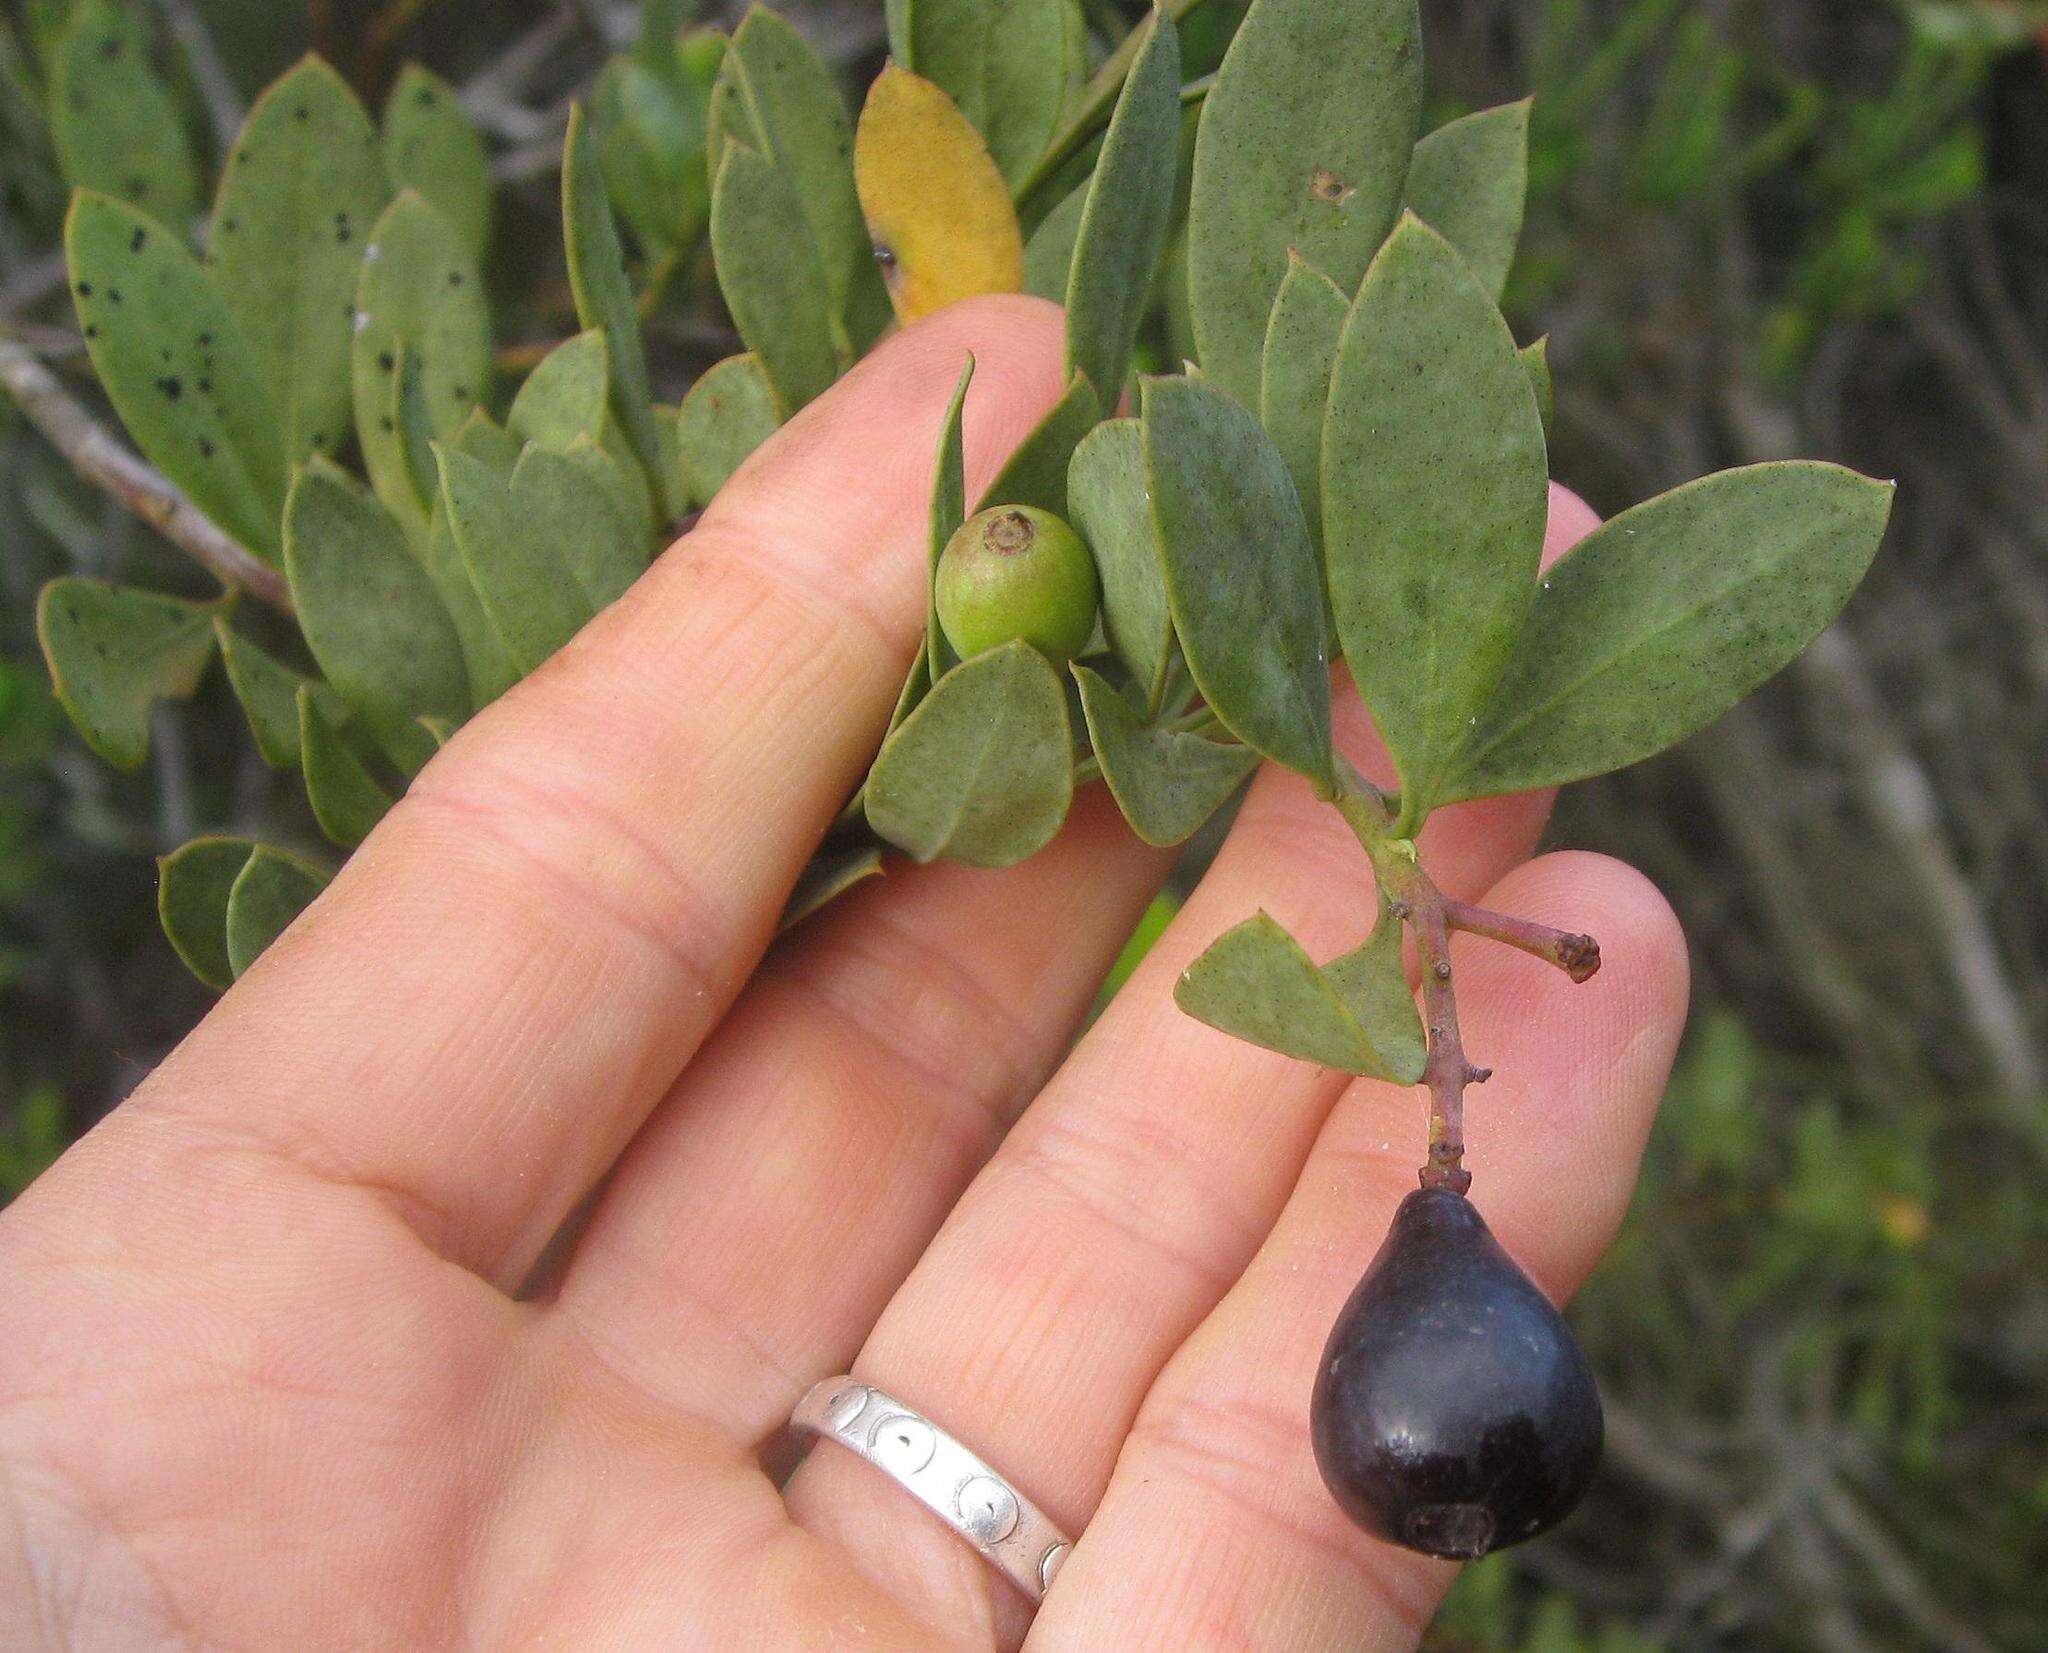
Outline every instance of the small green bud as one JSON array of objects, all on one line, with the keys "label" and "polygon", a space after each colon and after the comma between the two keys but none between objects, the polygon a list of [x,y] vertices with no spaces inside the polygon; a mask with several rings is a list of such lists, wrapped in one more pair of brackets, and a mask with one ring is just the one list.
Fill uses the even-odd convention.
[{"label": "small green bud", "polygon": [[1092,638],[1099,600],[1098,574],[1087,546],[1069,525],[1051,513],[1025,506],[1002,506],[980,512],[961,526],[944,548],[937,571],[936,603],[941,629],[963,660],[1023,637],[1056,664],[1073,659]]}]

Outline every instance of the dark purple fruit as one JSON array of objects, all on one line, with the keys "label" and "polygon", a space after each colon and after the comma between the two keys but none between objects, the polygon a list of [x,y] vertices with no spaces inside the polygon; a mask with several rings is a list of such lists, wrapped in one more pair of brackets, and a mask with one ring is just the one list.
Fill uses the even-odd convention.
[{"label": "dark purple fruit", "polygon": [[1325,1483],[1347,1515],[1372,1534],[1430,1555],[1465,1560],[1535,1537],[1574,1509],[1598,1465],[1603,1439],[1602,1409],[1593,1375],[1561,1315],[1504,1250],[1466,1197],[1439,1188],[1418,1190],[1403,1201],[1383,1245],[1333,1327],[1316,1380],[1311,1410],[1313,1448]]}]

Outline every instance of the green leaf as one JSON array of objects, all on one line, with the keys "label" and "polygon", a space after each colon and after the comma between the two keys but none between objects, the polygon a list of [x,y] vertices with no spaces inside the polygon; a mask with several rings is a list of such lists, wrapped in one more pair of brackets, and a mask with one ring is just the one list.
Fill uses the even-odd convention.
[{"label": "green leaf", "polygon": [[790,183],[816,251],[831,316],[845,316],[861,288],[872,289],[860,295],[868,311],[886,316],[888,306],[857,195],[851,161],[854,128],[833,73],[805,38],[780,15],[755,3],[733,35],[721,66],[721,76],[744,76],[746,94],[769,158]]},{"label": "green leaf", "polygon": [[609,358],[604,333],[593,329],[576,335],[556,346],[536,365],[515,396],[507,421],[510,432],[520,439],[561,449],[580,436],[600,438],[605,424],[610,378]]},{"label": "green leaf", "polygon": [[290,770],[300,766],[298,696],[301,688],[311,686],[332,716],[341,716],[346,710],[332,690],[289,667],[230,626],[225,616],[215,615],[214,630],[229,681],[245,713],[261,757],[272,768]]},{"label": "green leaf", "polygon": [[1267,1049],[1346,1073],[1391,1080],[1398,1078],[1342,996],[1288,932],[1263,911],[1220,936],[1181,976],[1174,993],[1180,1009],[1202,1022]]},{"label": "green leaf", "polygon": [[704,94],[678,74],[662,75],[634,58],[616,56],[606,62],[591,90],[590,121],[611,204],[650,258],[660,258],[695,240],[704,227],[708,210],[708,184],[704,154],[706,111]]},{"label": "green leaf", "polygon": [[1526,99],[1456,119],[1423,138],[1415,148],[1407,185],[1406,207],[1439,231],[1465,259],[1491,297],[1497,301],[1504,290],[1522,228],[1527,187],[1530,101]]},{"label": "green leaf", "polygon": [[308,799],[317,823],[328,838],[342,848],[352,848],[359,844],[396,801],[373,776],[310,685],[306,684],[298,692],[299,742]]},{"label": "green leaf", "polygon": [[1097,426],[1076,448],[1069,467],[1068,492],[1073,524],[1091,548],[1101,582],[1103,623],[1107,640],[1138,686],[1148,714],[1156,714],[1162,699],[1173,651],[1172,623],[1156,526],[1148,501],[1142,430],[1137,419],[1117,419]]},{"label": "green leaf", "polygon": [[313,863],[292,853],[256,844],[230,889],[225,918],[226,951],[234,974],[238,979],[325,887],[329,876]]},{"label": "green leaf", "polygon": [[408,189],[395,199],[376,224],[360,275],[351,368],[356,425],[366,470],[378,497],[416,541],[425,537],[429,500],[416,491],[393,388],[403,350],[419,354],[421,385],[433,434],[445,442],[490,398],[494,369],[488,308],[473,254],[451,224],[420,195]]},{"label": "green leaf", "polygon": [[1075,374],[1062,397],[1015,450],[977,504],[977,510],[1001,504],[1037,506],[1063,518],[1068,514],[1067,473],[1072,455],[1082,439],[1101,421],[1102,407],[1093,387],[1083,375]]},{"label": "green leaf", "polygon": [[215,647],[212,620],[221,604],[189,601],[69,575],[45,584],[37,602],[37,630],[58,700],[92,751],[120,769],[137,769],[147,754],[151,707],[159,698],[185,699],[194,692]]},{"label": "green leaf", "polygon": [[1422,1080],[1427,1051],[1421,1020],[1403,960],[1402,925],[1383,908],[1373,933],[1361,947],[1323,966],[1321,971],[1368,1037],[1384,1063],[1385,1077],[1409,1085]]},{"label": "green leaf", "polygon": [[561,559],[560,546],[545,526],[528,514],[526,498],[515,495],[511,481],[466,454],[445,448],[440,450],[443,500],[455,542],[474,588],[509,656],[522,672],[532,671],[564,644],[595,612],[589,598]]},{"label": "green leaf", "polygon": [[1310,778],[1326,796],[1335,792],[1326,618],[1321,576],[1298,502],[1278,451],[1249,413],[1213,385],[1183,377],[1143,380],[1143,439],[1151,502],[1175,627],[1193,679],[1216,716],[1245,744]]},{"label": "green leaf", "polygon": [[964,663],[947,674],[884,745],[865,786],[866,817],[877,834],[926,863],[942,856],[984,867],[1007,867],[1028,857],[1053,839],[1069,811],[1073,782],[1073,751],[1065,691],[1048,661],[1020,639]]},{"label": "green leaf", "polygon": [[455,539],[448,512],[438,490],[421,561],[458,635],[472,707],[479,708],[491,703],[523,675],[483,604]]},{"label": "green leaf", "polygon": [[394,760],[410,772],[429,755],[416,719],[429,715],[460,721],[470,708],[460,640],[429,576],[408,549],[397,522],[333,467],[318,461],[299,474],[285,514],[286,568],[301,629],[326,679]]},{"label": "green leaf", "polygon": [[1547,442],[1555,424],[1555,393],[1548,353],[1549,336],[1545,335],[1520,350],[1519,355],[1528,374],[1537,402]]},{"label": "green leaf", "polygon": [[928,693],[932,684],[929,652],[921,648],[914,658],[901,688],[887,728],[887,733],[893,734]]},{"label": "green leaf", "polygon": [[1023,290],[1053,303],[1065,304],[1073,271],[1075,251],[1090,190],[1085,183],[1067,194],[1038,225],[1026,242]]},{"label": "green leaf", "polygon": [[383,161],[393,191],[414,190],[444,217],[473,256],[481,261],[489,245],[493,213],[493,187],[483,141],[452,86],[417,63],[407,62],[396,78],[383,109]]},{"label": "green leaf", "polygon": [[211,279],[178,238],[146,216],[104,196],[80,193],[66,222],[66,247],[75,305],[95,373],[139,450],[216,524],[257,556],[275,562],[286,479],[277,406],[253,349]]},{"label": "green leaf", "polygon": [[113,0],[78,0],[48,68],[50,134],[65,180],[74,187],[106,194],[153,214],[182,238],[199,202],[199,175],[190,142],[171,94],[149,61],[150,37],[137,9]]},{"label": "green leaf", "polygon": [[[563,162],[562,203],[569,274],[578,316],[584,328],[602,328],[610,355],[613,411],[635,454],[651,476],[664,480],[636,302],[596,153],[580,107],[571,108]],[[664,500],[663,509],[673,515],[673,502]]]},{"label": "green leaf", "polygon": [[765,370],[783,406],[793,412],[831,386],[839,372],[839,360],[830,325],[829,294],[792,177],[755,150],[729,142],[718,171],[712,197],[711,238],[720,289],[743,341]]},{"label": "green leaf", "polygon": [[[1078,91],[1081,72],[1085,71],[1085,23],[1077,0],[990,0],[986,51],[983,64],[987,136],[991,153],[1013,190],[1047,150],[1069,99]],[[912,0],[912,16],[925,1]]]},{"label": "green leaf", "polygon": [[1548,515],[1547,461],[1540,417],[1528,375],[1503,319],[1469,267],[1437,232],[1409,215],[1373,264],[1344,330],[1329,401],[1322,472],[1325,558],[1337,631],[1354,680],[1374,714],[1402,779],[1404,830],[1412,830],[1439,800],[1449,766],[1488,703],[1528,613]]},{"label": "green leaf", "polygon": [[213,209],[210,240],[213,279],[232,308],[280,405],[282,425],[272,436],[288,465],[317,452],[336,457],[348,434],[353,306],[365,247],[389,194],[375,131],[353,93],[325,63],[309,55],[256,101],[231,151]]},{"label": "green leaf", "polygon": [[1314,542],[1322,539],[1321,478],[1323,435],[1330,383],[1338,345],[1350,307],[1342,291],[1328,277],[1290,253],[1288,271],[1275,300],[1262,356],[1260,408],[1262,422],[1287,465]]},{"label": "green leaf", "polygon": [[1092,179],[1074,251],[1066,302],[1067,367],[1086,374],[1104,406],[1114,406],[1121,394],[1138,328],[1149,300],[1173,210],[1179,150],[1179,52],[1177,32],[1168,14],[1156,9],[1146,25],[1151,34],[1140,49],[1118,101]]},{"label": "green leaf", "polygon": [[1496,695],[1449,774],[1444,800],[1523,791],[1596,775],[1647,758],[1711,722],[1792,659],[1834,618],[1860,581],[1882,538],[1894,495],[1891,485],[1818,463],[1786,461],[1711,475],[1638,506],[1603,525],[1545,574],[1526,627]]},{"label": "green leaf", "polygon": [[400,341],[396,351],[398,366],[391,379],[391,415],[396,424],[408,484],[415,498],[431,500],[437,479],[432,452],[434,436],[433,419],[427,398],[423,357]]},{"label": "green leaf", "polygon": [[793,890],[778,923],[778,932],[787,932],[866,879],[883,875],[883,856],[880,847],[871,844],[822,851],[809,863]]},{"label": "green leaf", "polygon": [[233,983],[235,973],[227,945],[227,913],[232,887],[256,847],[249,839],[234,837],[200,837],[159,859],[158,911],[164,933],[179,957],[202,983],[222,992]]},{"label": "green leaf", "polygon": [[1162,848],[1182,843],[1203,825],[1258,765],[1259,755],[1248,747],[1219,742],[1201,735],[1150,726],[1106,680],[1078,662],[1070,668],[1076,680],[1092,746],[1106,784],[1138,837]]},{"label": "green leaf", "polygon": [[1201,115],[1194,157],[1189,223],[1189,301],[1203,369],[1221,388],[1249,406],[1258,400],[1261,356],[1271,310],[1292,249],[1350,292],[1393,222],[1405,184],[1421,104],[1422,58],[1416,0],[1256,0],[1230,45]]},{"label": "green leaf", "polygon": [[778,429],[783,417],[778,400],[759,358],[749,353],[726,358],[709,369],[691,386],[680,407],[676,428],[681,471],[691,500],[699,506],[709,503],[748,457]]},{"label": "green leaf", "polygon": [[982,133],[1007,182],[1019,184],[1046,149],[1068,102],[1078,88],[1077,70],[1086,68],[1082,50],[1083,20],[1072,0],[890,0],[888,7],[890,50],[897,63],[942,87]]},{"label": "green leaf", "polygon": [[644,518],[627,489],[616,462],[586,436],[561,451],[530,443],[514,471],[510,488],[525,534],[555,545],[560,564],[583,591],[592,614],[614,601],[646,570],[650,549]]},{"label": "green leaf", "polygon": [[936,586],[939,563],[947,544],[966,520],[963,419],[965,399],[977,364],[970,353],[964,364],[943,421],[928,513],[927,550],[927,685],[938,682],[959,659],[937,618]]},{"label": "green leaf", "polygon": [[457,451],[485,465],[507,480],[525,447],[521,441],[480,408],[473,411],[457,433],[453,445]]}]

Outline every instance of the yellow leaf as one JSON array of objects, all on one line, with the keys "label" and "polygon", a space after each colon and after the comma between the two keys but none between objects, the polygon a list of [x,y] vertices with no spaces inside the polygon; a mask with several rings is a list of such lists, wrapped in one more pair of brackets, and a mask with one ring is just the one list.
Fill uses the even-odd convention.
[{"label": "yellow leaf", "polygon": [[1022,290],[1023,241],[1008,189],[978,132],[941,88],[890,62],[871,87],[856,133],[854,160],[858,195],[897,315],[905,323],[972,295]]}]

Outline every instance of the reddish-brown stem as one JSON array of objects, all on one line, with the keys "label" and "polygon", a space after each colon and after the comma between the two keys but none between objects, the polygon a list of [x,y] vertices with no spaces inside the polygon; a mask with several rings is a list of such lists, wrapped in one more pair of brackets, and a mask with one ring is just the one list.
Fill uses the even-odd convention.
[{"label": "reddish-brown stem", "polygon": [[1429,1096],[1428,1157],[1420,1172],[1421,1185],[1466,1194],[1472,1178],[1464,1166],[1464,1089],[1489,1078],[1492,1070],[1474,1065],[1465,1052],[1459,1025],[1449,939],[1455,930],[1487,937],[1540,957],[1582,983],[1599,968],[1599,948],[1591,936],[1562,931],[1447,897],[1420,866],[1412,840],[1393,837],[1394,814],[1383,796],[1346,763],[1335,802],[1370,856],[1391,916],[1409,925],[1417,945],[1428,1048],[1421,1078]]},{"label": "reddish-brown stem", "polygon": [[1375,858],[1379,874],[1387,890],[1393,914],[1407,922],[1416,940],[1427,1035],[1427,1054],[1421,1080],[1429,1093],[1428,1157],[1419,1177],[1425,1188],[1444,1187],[1463,1195],[1470,1187],[1471,1175],[1464,1167],[1464,1092],[1467,1085],[1484,1082],[1492,1071],[1472,1064],[1464,1050],[1457,1012],[1449,947],[1452,905],[1412,858],[1397,853]]},{"label": "reddish-brown stem", "polygon": [[1598,943],[1591,935],[1562,931],[1525,919],[1480,908],[1466,902],[1444,898],[1444,916],[1451,930],[1482,936],[1522,950],[1563,970],[1575,982],[1584,982],[1597,972],[1601,963]]}]

